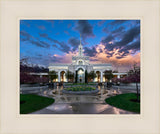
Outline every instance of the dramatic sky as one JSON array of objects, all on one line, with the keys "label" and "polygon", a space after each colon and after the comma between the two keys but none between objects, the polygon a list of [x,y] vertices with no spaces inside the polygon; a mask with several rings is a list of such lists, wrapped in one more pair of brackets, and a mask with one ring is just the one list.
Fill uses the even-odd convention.
[{"label": "dramatic sky", "polygon": [[132,67],[134,63],[140,64],[140,20],[20,20],[20,56],[21,60],[26,59],[30,64],[46,66],[47,68],[50,63],[71,63],[72,56],[77,55],[78,46],[80,42],[80,35],[81,33],[81,38],[84,51],[84,55],[90,56],[90,63],[111,63],[113,67],[113,70],[117,70],[120,72],[126,72]]}]

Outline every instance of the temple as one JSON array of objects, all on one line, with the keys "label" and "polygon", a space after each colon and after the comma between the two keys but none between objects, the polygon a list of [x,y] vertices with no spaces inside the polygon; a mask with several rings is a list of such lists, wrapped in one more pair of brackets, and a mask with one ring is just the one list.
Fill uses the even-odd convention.
[{"label": "temple", "polygon": [[112,70],[112,65],[110,64],[90,64],[89,56],[84,56],[83,51],[83,47],[80,40],[80,45],[78,47],[78,55],[76,56],[72,56],[72,63],[68,64],[64,64],[54,63],[50,64],[49,69],[49,71],[54,71],[58,72],[58,79],[55,81],[59,82],[63,81],[64,82],[68,82],[68,81],[65,75],[68,70],[73,73],[76,74],[77,71],[78,77],[77,82],[85,82],[85,71],[87,70],[88,73],[92,71],[94,71],[96,74],[96,78],[92,81],[95,82],[104,82],[106,81],[104,75],[103,77],[104,71],[108,70]]}]

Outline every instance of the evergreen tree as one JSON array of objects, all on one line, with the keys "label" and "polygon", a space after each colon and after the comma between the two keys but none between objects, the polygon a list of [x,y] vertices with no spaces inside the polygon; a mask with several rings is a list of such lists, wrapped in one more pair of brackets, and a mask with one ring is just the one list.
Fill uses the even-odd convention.
[{"label": "evergreen tree", "polygon": [[85,83],[88,83],[88,73],[86,69],[85,72]]},{"label": "evergreen tree", "polygon": [[78,75],[76,70],[75,82],[76,83],[77,83]]}]

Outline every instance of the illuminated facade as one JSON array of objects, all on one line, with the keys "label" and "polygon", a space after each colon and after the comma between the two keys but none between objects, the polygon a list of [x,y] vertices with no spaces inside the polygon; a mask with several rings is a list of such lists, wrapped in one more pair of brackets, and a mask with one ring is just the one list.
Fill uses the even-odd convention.
[{"label": "illuminated facade", "polygon": [[53,71],[53,70],[57,72],[58,74],[58,79],[56,81],[60,82],[61,81],[66,82],[68,81],[65,75],[68,70],[74,73],[74,76],[76,73],[76,71],[78,76],[77,81],[79,82],[83,82],[81,83],[85,82],[85,71],[87,70],[88,73],[92,71],[94,71],[95,72],[97,76],[96,77],[93,81],[96,82],[105,82],[105,79],[103,75],[105,70],[112,70],[112,65],[110,64],[90,64],[89,61],[89,56],[84,56],[83,53],[83,47],[80,41],[80,44],[78,48],[78,54],[77,56],[73,56],[72,59],[72,63],[70,64],[59,64],[55,63],[50,65],[49,67],[49,71]]}]

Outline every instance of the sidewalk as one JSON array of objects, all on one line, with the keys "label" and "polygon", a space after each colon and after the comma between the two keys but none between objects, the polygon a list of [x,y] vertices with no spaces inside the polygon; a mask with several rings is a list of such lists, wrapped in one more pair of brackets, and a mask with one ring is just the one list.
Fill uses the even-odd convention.
[{"label": "sidewalk", "polygon": [[57,104],[53,103],[53,104],[45,108],[35,112],[31,113],[32,114],[136,114],[136,113],[131,112],[119,109],[119,108],[114,107],[107,104],[89,104],[85,103],[84,105],[84,103],[74,104],[59,104],[61,103]]}]

